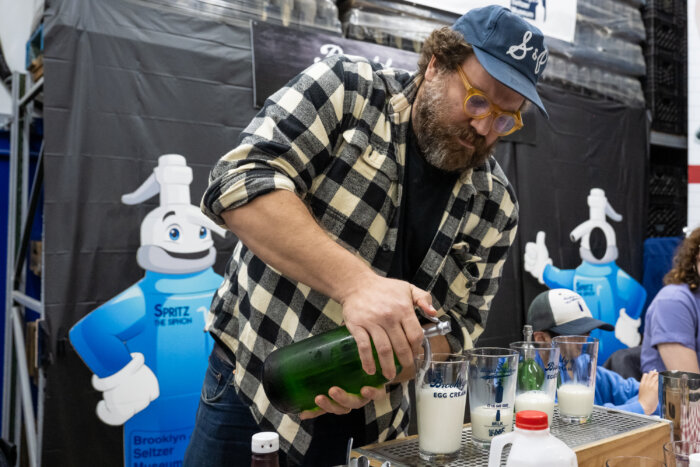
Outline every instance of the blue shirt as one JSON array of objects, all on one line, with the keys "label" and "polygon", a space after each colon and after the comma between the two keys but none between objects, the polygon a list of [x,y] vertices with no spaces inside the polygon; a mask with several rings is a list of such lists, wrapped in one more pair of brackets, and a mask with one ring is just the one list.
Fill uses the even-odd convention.
[{"label": "blue shirt", "polygon": [[[635,378],[629,378],[625,379],[617,373],[609,370],[599,365],[596,371],[595,397],[594,404],[640,414],[644,414],[644,410],[638,400],[639,387],[640,383]],[[659,404],[652,415],[660,415],[660,411]]]}]

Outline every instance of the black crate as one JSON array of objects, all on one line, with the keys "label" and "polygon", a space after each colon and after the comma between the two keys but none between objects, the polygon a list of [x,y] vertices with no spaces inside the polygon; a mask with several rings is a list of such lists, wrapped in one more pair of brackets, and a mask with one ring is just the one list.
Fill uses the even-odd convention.
[{"label": "black crate", "polygon": [[644,15],[655,15],[662,16],[667,19],[673,21],[685,21],[687,16],[686,8],[687,8],[686,0],[647,0],[643,10]]},{"label": "black crate", "polygon": [[686,223],[686,205],[680,204],[670,204],[650,205],[649,210],[646,237],[664,237],[677,236],[683,234],[683,228]]},{"label": "black crate", "polygon": [[669,18],[653,13],[645,13],[644,19],[646,34],[646,52],[652,54],[658,51],[665,51],[677,54],[682,50],[687,39],[686,34],[686,22],[679,20],[674,16]]},{"label": "black crate", "polygon": [[647,107],[651,110],[652,116],[652,120],[651,125],[652,129],[662,132],[676,134],[686,134],[687,120],[686,122],[687,108],[687,97],[678,93],[656,89],[648,89],[645,93],[647,103]]},{"label": "black crate", "polygon": [[687,198],[687,166],[683,167],[664,165],[652,165],[650,168],[649,183],[649,194],[652,200],[663,200],[668,203],[669,202],[676,203]]},{"label": "black crate", "polygon": [[647,71],[646,78],[645,89],[653,92],[660,90],[670,92],[674,92],[679,95],[686,94],[686,90],[682,87],[685,70],[685,61],[679,58],[679,55],[667,52],[657,51],[657,53],[651,54],[645,54],[646,67]]}]

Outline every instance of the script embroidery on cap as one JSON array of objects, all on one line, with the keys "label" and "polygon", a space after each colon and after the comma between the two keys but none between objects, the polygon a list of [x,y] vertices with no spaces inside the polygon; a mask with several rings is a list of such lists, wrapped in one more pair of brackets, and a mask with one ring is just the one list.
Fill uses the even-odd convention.
[{"label": "script embroidery on cap", "polygon": [[[517,60],[523,60],[527,55],[529,51],[533,49],[533,46],[528,47],[527,45],[532,36],[532,31],[526,31],[523,36],[523,41],[519,44],[510,46],[506,54]],[[546,48],[540,52],[539,52],[538,48],[534,48],[532,56],[533,61],[535,61],[535,74],[539,74],[542,66],[547,62],[548,52]]]}]

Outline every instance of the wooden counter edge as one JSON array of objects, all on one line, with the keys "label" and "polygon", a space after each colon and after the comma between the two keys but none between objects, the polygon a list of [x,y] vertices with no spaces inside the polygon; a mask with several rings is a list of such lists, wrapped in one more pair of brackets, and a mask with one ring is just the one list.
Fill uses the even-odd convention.
[{"label": "wooden counter edge", "polygon": [[579,467],[599,467],[603,465],[606,459],[616,456],[628,455],[649,457],[664,461],[663,445],[671,440],[671,425],[667,423],[658,423],[616,435],[594,442],[579,446],[574,448],[577,458]]}]

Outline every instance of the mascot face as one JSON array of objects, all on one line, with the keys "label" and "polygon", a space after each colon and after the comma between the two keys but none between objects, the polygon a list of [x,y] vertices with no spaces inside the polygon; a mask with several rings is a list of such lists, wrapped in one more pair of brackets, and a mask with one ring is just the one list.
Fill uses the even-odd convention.
[{"label": "mascot face", "polygon": [[212,230],[222,230],[202,214],[197,207],[190,205],[171,205],[159,207],[147,215],[141,226],[141,245],[137,256],[139,264],[144,269],[157,272],[181,274],[199,271],[207,268],[214,263],[216,256],[212,236]]}]

